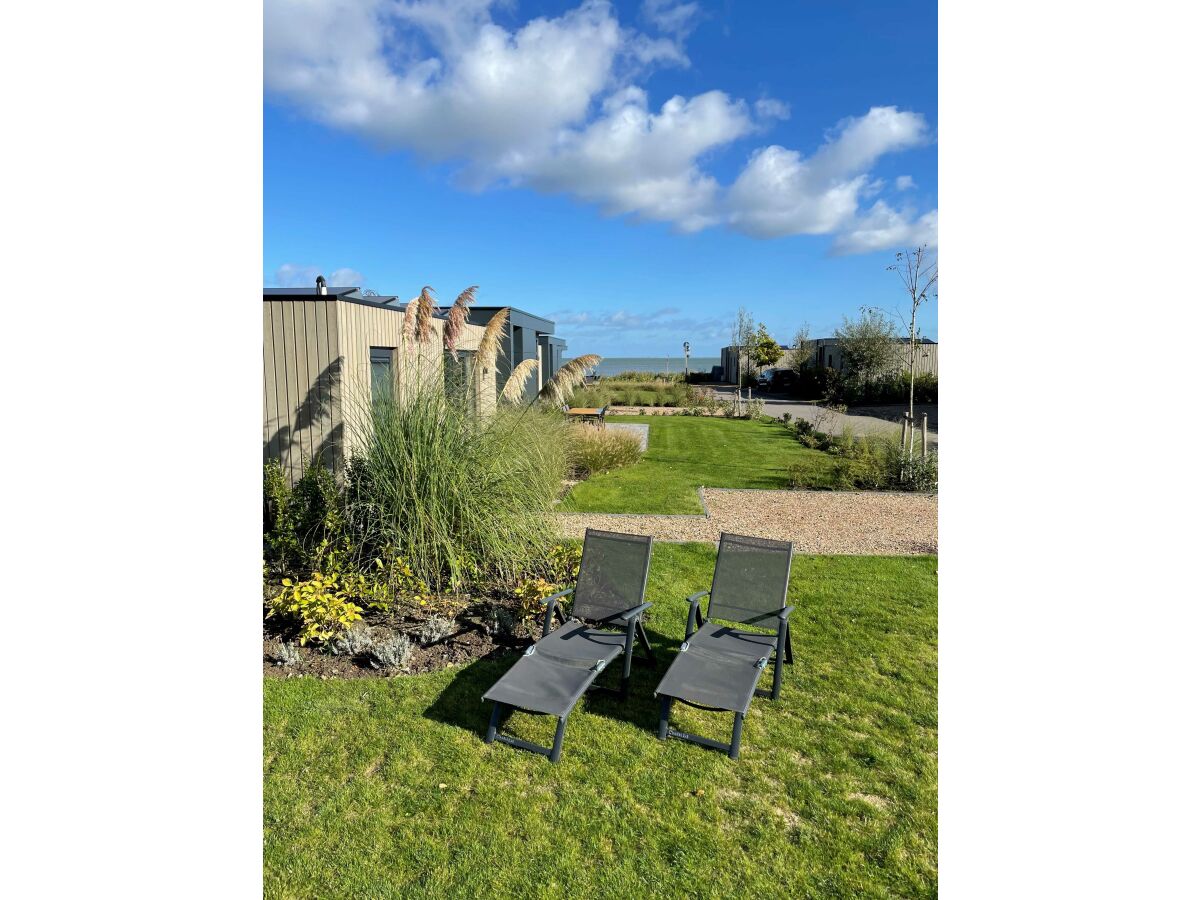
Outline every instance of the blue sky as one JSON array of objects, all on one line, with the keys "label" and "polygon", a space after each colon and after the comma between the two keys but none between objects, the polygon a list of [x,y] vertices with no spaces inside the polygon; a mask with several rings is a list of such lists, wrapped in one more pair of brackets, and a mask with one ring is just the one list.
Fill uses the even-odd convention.
[{"label": "blue sky", "polygon": [[[554,318],[571,354],[596,352],[606,356],[677,355],[687,339],[694,355],[713,355],[725,344],[736,309],[744,305],[785,344],[802,323],[822,337],[865,304],[899,309],[905,301],[896,275],[885,270],[897,249],[937,241],[937,4],[810,2],[489,3],[485,0],[397,3],[380,0],[266,1],[264,131],[264,285],[311,283],[315,273],[408,298],[430,283],[448,303],[465,286],[478,283],[480,304],[511,305]],[[921,316],[922,333],[937,339],[935,302]]]}]

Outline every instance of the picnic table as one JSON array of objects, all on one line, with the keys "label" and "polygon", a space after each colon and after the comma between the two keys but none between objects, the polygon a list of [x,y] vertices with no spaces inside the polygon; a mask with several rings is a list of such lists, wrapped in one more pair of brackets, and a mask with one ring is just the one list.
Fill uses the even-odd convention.
[{"label": "picnic table", "polygon": [[596,408],[589,408],[564,406],[564,412],[570,418],[574,418],[588,420],[593,420],[598,424],[604,424],[607,406]]}]

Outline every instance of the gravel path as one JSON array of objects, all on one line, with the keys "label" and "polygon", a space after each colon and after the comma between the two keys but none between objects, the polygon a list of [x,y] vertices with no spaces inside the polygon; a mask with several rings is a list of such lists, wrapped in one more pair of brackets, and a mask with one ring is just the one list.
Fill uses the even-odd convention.
[{"label": "gravel path", "polygon": [[908,555],[937,553],[937,497],[931,495],[877,492],[781,491],[701,488],[702,497],[710,515],[674,516],[585,513],[557,514],[564,536],[581,537],[587,527],[652,535],[658,540],[716,542],[722,531],[793,541],[797,553],[826,554]]}]

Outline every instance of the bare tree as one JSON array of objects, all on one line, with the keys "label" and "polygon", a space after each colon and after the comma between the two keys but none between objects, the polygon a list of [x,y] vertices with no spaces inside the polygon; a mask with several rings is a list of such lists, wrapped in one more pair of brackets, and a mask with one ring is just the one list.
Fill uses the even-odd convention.
[{"label": "bare tree", "polygon": [[751,354],[755,345],[757,336],[755,323],[753,317],[745,307],[740,306],[731,332],[737,353],[737,370],[734,381],[740,385],[742,378],[742,365],[741,361],[743,352],[746,356],[748,367]]},{"label": "bare tree", "polygon": [[895,264],[888,267],[889,271],[897,272],[909,297],[910,303],[910,313],[908,321],[908,364],[910,380],[910,400],[909,417],[912,422],[914,413],[916,346],[919,333],[916,322],[919,308],[932,297],[936,299],[938,275],[936,254],[930,258],[927,244],[913,250],[897,253]]}]

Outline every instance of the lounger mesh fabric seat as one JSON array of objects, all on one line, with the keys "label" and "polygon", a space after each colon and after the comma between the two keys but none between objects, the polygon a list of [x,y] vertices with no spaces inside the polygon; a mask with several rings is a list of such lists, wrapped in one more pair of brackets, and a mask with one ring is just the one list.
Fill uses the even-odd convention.
[{"label": "lounger mesh fabric seat", "polygon": [[522,657],[484,696],[485,700],[504,704],[533,712],[558,716],[567,714],[603,668],[623,652],[625,637],[622,633],[588,628],[581,624],[569,623],[542,638],[533,648],[534,652]]},{"label": "lounger mesh fabric seat", "polygon": [[[620,696],[627,696],[635,639],[641,642],[650,661],[654,655],[640,618],[650,605],[643,602],[652,545],[652,537],[591,530],[586,531],[577,586],[548,598],[542,636],[482,697],[495,705],[485,741],[496,740],[548,756],[555,763],[560,756],[567,715],[608,664],[625,654]],[[553,748],[545,748],[499,733],[505,718],[514,709],[556,716],[559,720]],[[575,596],[569,622],[556,601],[573,592]],[[562,624],[556,630],[550,630],[556,613]],[[606,630],[592,625],[619,627],[621,631]]]},{"label": "lounger mesh fabric seat", "polygon": [[682,650],[658,686],[655,693],[707,708],[744,713],[748,711],[758,681],[770,652],[769,648],[756,655],[715,651],[689,643],[688,649]]},{"label": "lounger mesh fabric seat", "polygon": [[[660,738],[675,737],[727,751],[732,759],[738,757],[743,719],[755,694],[757,685],[768,664],[774,663],[774,679],[770,697],[777,700],[781,687],[781,660],[791,664],[792,656],[787,620],[792,608],[785,606],[792,551],[792,543],[722,533],[711,589],[691,596],[685,642],[655,692],[660,698]],[[728,745],[669,728],[670,705],[676,700],[705,709],[735,712],[733,739]],[[772,628],[772,633],[734,628],[712,622],[703,622],[699,604],[705,593],[710,596],[709,617],[762,628]]]}]

